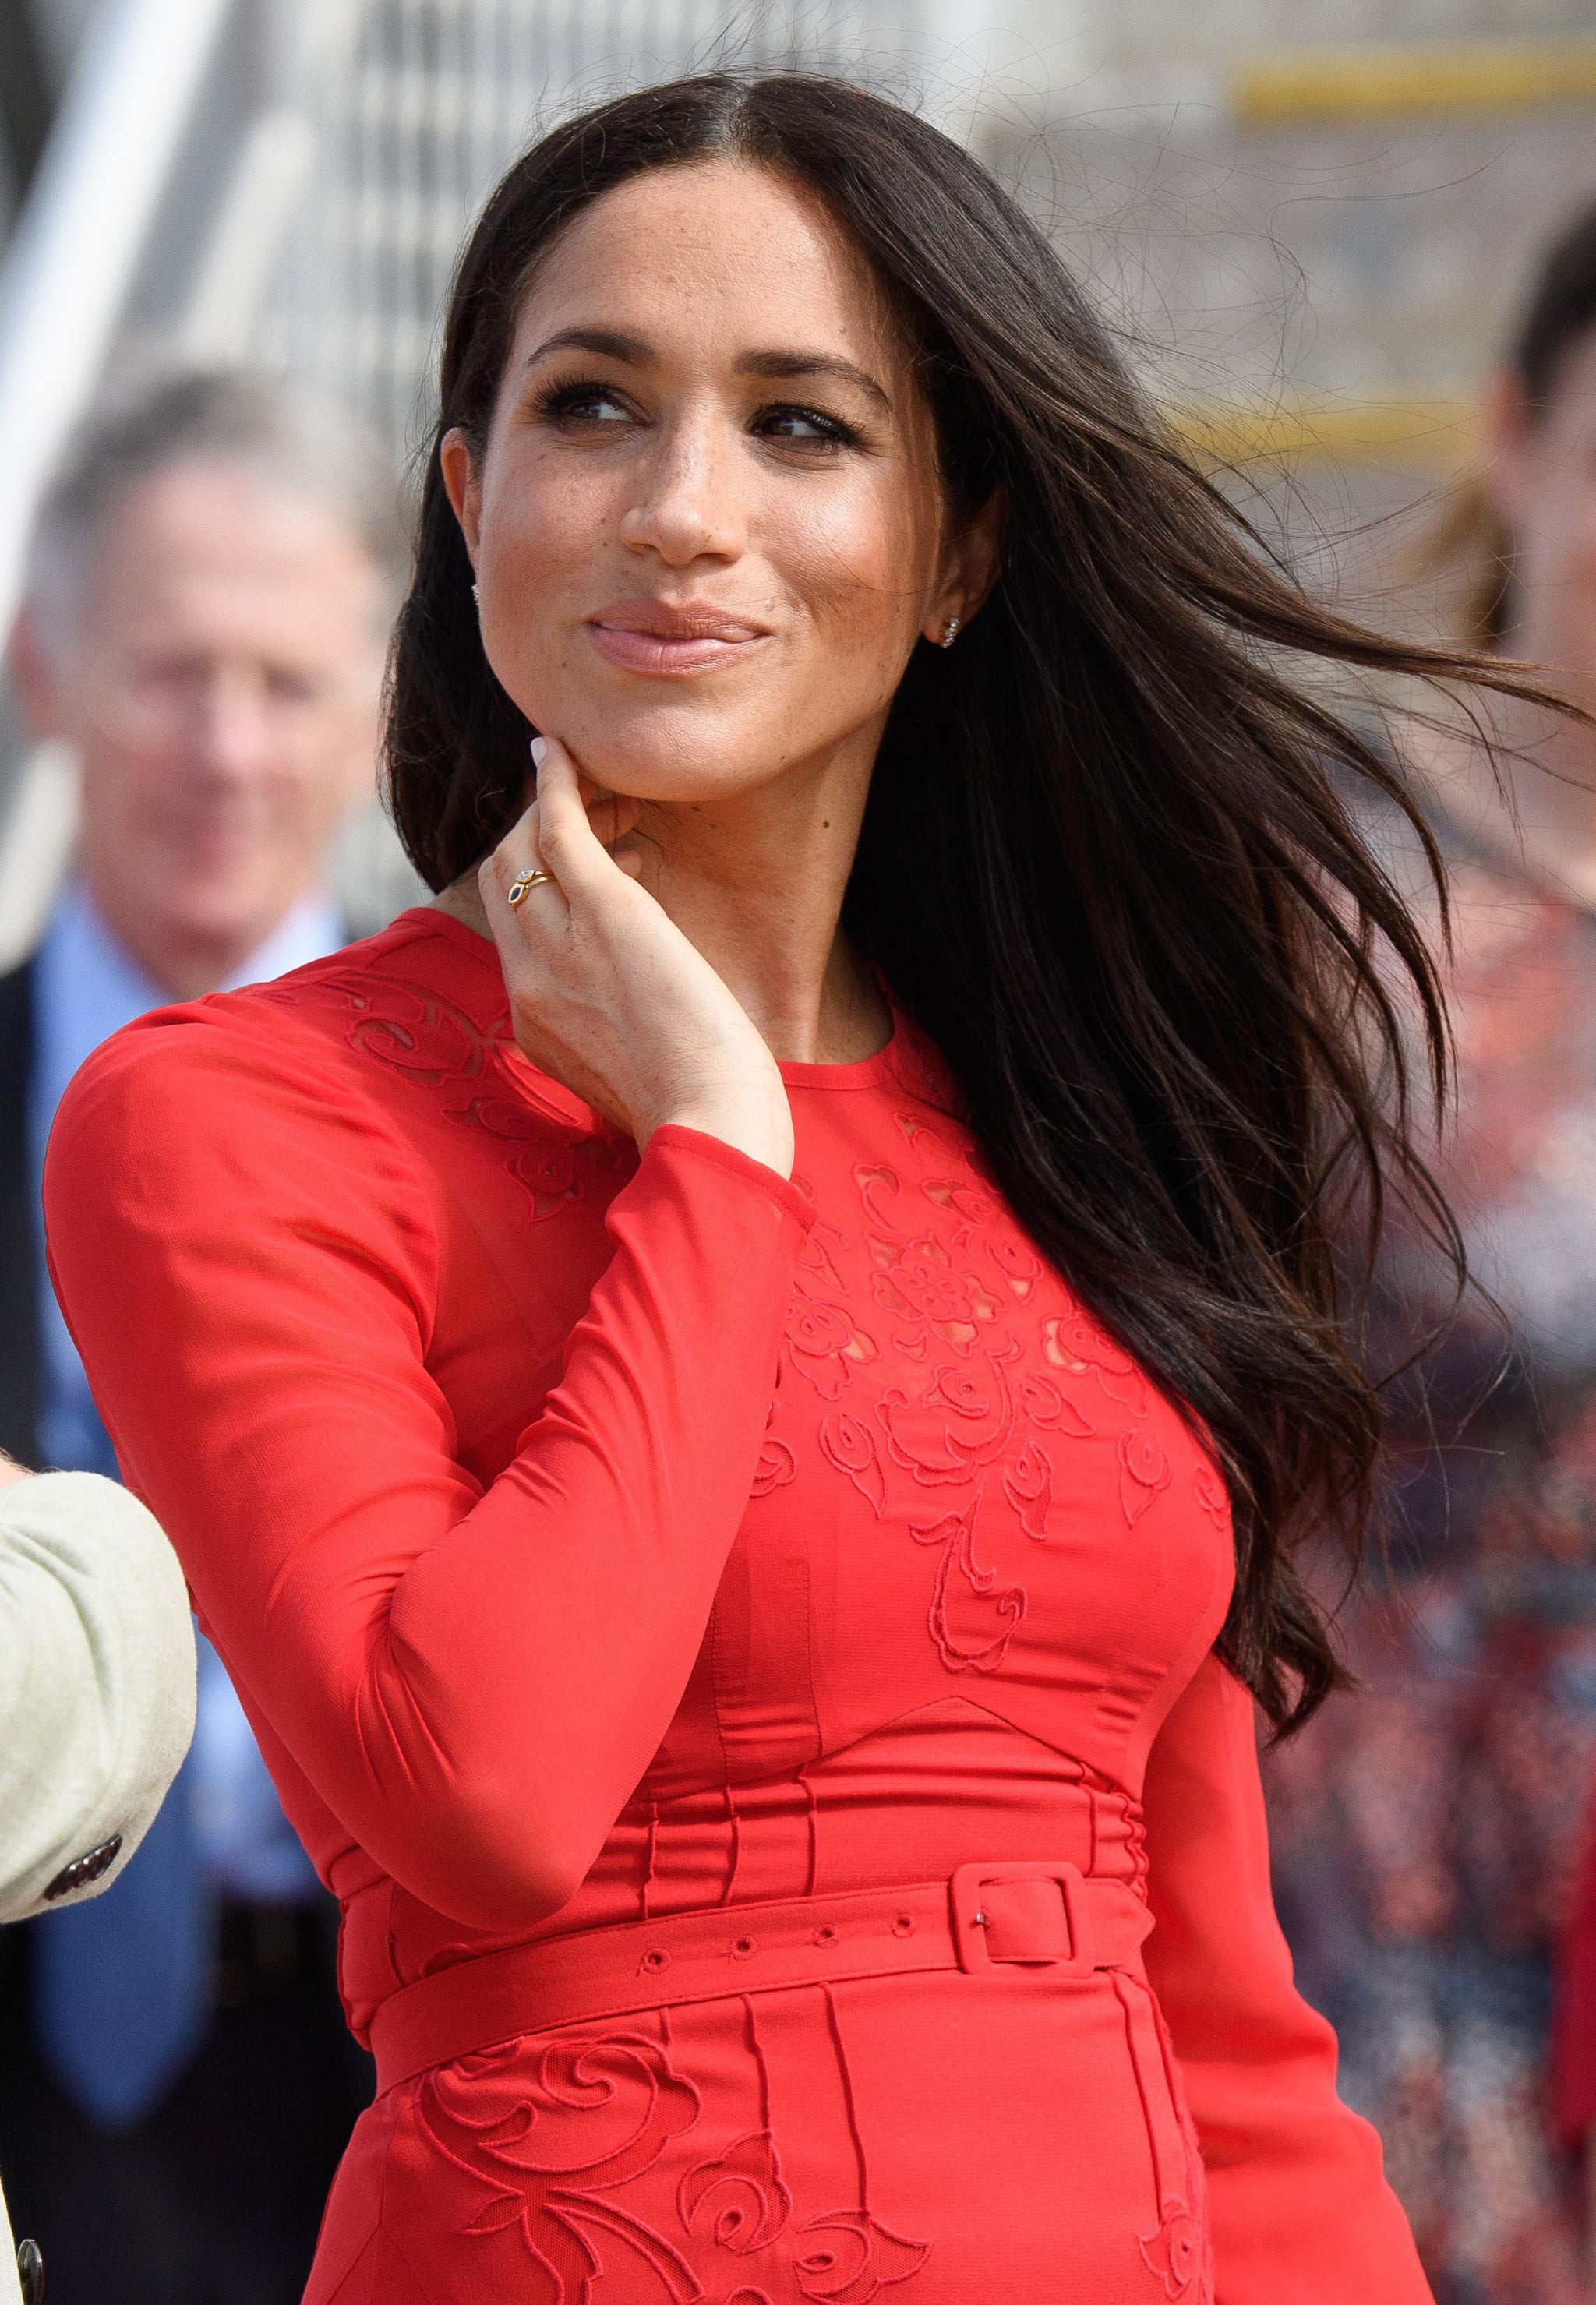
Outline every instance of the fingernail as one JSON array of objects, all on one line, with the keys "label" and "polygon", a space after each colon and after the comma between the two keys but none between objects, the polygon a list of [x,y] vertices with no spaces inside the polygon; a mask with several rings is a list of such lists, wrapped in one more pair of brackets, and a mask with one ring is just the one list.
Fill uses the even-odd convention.
[{"label": "fingernail", "polygon": [[531,742],[531,753],[534,766],[540,769],[548,749],[547,739],[539,735],[533,737]]}]

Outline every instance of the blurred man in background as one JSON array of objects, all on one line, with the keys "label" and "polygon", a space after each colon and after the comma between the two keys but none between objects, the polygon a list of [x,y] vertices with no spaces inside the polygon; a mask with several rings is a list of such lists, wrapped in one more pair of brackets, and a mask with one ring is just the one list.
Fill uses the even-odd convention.
[{"label": "blurred man in background", "polygon": [[[37,735],[70,744],[82,765],[80,860],[31,959],[0,985],[0,1443],[28,1462],[115,1474],[115,1460],[45,1276],[38,1207],[45,1139],[67,1080],[98,1042],[150,1008],[279,974],[335,948],[345,932],[326,878],[328,844],[351,806],[371,795],[395,537],[392,484],[365,438],[335,412],[249,377],[187,374],[157,381],[89,423],[42,508],[13,654],[16,682]],[[195,1749],[138,1858],[105,1898],[29,1926],[25,1961],[8,1957],[5,1990],[29,2020],[11,2028],[0,2074],[0,2151],[19,2220],[45,2244],[55,2305],[287,2305],[299,2298],[330,2172],[369,2080],[341,2020],[333,1977],[333,1910],[283,1814],[219,1660],[202,1643]]]}]

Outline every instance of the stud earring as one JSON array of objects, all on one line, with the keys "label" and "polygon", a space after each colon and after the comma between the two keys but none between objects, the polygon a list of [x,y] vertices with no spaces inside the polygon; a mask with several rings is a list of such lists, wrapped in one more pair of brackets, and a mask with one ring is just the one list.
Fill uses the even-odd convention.
[{"label": "stud earring", "polygon": [[473,582],[471,587],[474,601],[480,606],[480,587],[478,583]]},{"label": "stud earring", "polygon": [[961,619],[955,615],[948,617],[945,625],[940,640],[940,644],[945,650],[952,648],[961,626]]}]

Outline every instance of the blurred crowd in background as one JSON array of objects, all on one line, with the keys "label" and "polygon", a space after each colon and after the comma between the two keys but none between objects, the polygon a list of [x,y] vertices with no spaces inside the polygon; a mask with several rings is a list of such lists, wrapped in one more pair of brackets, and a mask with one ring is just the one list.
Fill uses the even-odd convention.
[{"label": "blurred crowd in background", "polygon": [[[741,11],[682,0],[1,0],[0,618],[11,633],[0,726],[0,1443],[30,1464],[116,1469],[44,1273],[37,1200],[44,1142],[64,1083],[97,1042],[149,1008],[284,972],[380,924],[421,894],[382,818],[376,782],[384,645],[403,574],[409,481],[448,268],[478,200],[536,128],[601,90],[726,60],[843,70],[923,104],[1016,186],[1131,339],[1152,391],[1278,549],[1361,615],[1542,661],[1596,710],[1596,13],[1575,0],[1218,0],[1200,13],[1154,0],[778,0]],[[1505,727],[1502,779],[1444,715],[1401,740],[1454,879],[1451,963],[1460,1097],[1442,1168],[1482,1283],[1418,1377],[1395,1384],[1386,1557],[1340,1616],[1361,1686],[1268,1763],[1278,1896],[1303,1987],[1341,2031],[1344,2094],[1375,2120],[1441,2305],[1577,2305],[1596,2296],[1596,737],[1576,723]],[[0,1938],[0,2159],[20,2230],[47,2231],[52,2305],[284,2305],[299,2296],[327,2182],[371,2077],[337,2010],[335,1910],[285,1823],[219,1662],[202,1649],[199,1734],[155,1833],[109,1895]],[[1373,1347],[1391,1366],[1443,1308],[1422,1242],[1388,1243]],[[1377,825],[1399,876],[1422,863]]]}]

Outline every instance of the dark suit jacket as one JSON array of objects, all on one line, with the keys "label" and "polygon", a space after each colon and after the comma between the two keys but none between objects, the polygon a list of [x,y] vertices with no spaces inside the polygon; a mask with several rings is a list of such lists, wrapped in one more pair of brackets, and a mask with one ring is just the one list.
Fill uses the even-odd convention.
[{"label": "dark suit jacket", "polygon": [[23,1463],[37,1464],[40,1372],[38,1253],[27,1137],[27,1103],[32,1046],[32,969],[30,962],[0,978],[0,1446]]}]

